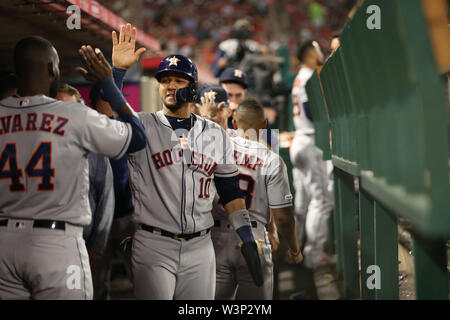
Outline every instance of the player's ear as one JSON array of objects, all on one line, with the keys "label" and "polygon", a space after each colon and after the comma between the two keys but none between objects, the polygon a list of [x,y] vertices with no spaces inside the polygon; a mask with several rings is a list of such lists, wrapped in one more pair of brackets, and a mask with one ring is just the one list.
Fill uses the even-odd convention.
[{"label": "player's ear", "polygon": [[47,67],[50,78],[54,79],[55,78],[57,73],[56,71],[54,62],[49,62],[47,65]]}]

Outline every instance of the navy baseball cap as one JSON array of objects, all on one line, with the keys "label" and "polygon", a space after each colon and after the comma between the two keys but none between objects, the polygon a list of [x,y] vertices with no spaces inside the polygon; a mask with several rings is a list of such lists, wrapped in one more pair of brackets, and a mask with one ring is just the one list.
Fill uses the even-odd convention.
[{"label": "navy baseball cap", "polygon": [[219,78],[219,84],[232,82],[233,83],[237,83],[241,85],[246,89],[248,88],[248,78],[246,73],[238,69],[229,67],[224,70],[221,74]]},{"label": "navy baseball cap", "polygon": [[215,104],[217,105],[222,102],[225,102],[225,104],[228,108],[229,102],[229,98],[228,94],[221,86],[203,84],[199,86],[199,99],[205,95],[208,94],[214,94],[215,98]]}]

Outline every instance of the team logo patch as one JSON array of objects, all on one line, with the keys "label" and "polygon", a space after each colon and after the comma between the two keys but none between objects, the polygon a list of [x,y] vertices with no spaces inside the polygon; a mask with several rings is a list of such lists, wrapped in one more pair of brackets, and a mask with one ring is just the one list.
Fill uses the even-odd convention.
[{"label": "team logo patch", "polygon": [[243,76],[243,72],[241,70],[237,69],[235,69],[234,72],[234,76],[240,78],[244,77]]},{"label": "team logo patch", "polygon": [[177,65],[177,64],[180,60],[181,62],[181,60],[177,58],[174,55],[173,57],[169,59],[168,57],[166,60],[169,61],[169,66],[175,65],[176,67]]},{"label": "team logo patch", "polygon": [[293,198],[292,194],[288,194],[290,195],[285,195],[285,200],[292,200]]},{"label": "team logo patch", "polygon": [[179,142],[182,149],[189,149],[188,139],[186,137],[184,133],[180,139],[179,137]]},{"label": "team logo patch", "polygon": [[209,99],[214,99],[214,101],[218,93],[214,91],[211,89],[210,91],[205,94]]},{"label": "team logo patch", "polygon": [[30,99],[25,99],[20,101],[20,106],[24,106],[28,105],[30,101],[28,100]]}]

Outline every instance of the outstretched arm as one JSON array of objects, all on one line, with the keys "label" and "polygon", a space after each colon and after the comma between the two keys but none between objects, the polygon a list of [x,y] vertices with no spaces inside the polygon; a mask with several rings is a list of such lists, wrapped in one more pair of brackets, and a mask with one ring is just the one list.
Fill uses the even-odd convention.
[{"label": "outstretched arm", "polygon": [[118,113],[121,121],[129,123],[132,128],[132,138],[127,153],[135,152],[144,148],[147,142],[144,128],[134,112],[125,99],[121,91],[119,90],[114,82],[112,75],[112,68],[100,50],[96,48],[95,53],[91,46],[82,46],[82,48],[78,51],[85,68],[80,67],[76,68],[88,81],[99,83],[103,91],[103,98],[108,101],[112,109]]}]

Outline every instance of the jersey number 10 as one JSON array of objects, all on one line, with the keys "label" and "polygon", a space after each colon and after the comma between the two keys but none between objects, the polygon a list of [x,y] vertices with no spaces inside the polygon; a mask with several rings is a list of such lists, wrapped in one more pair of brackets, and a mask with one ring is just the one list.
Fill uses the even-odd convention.
[{"label": "jersey number 10", "polygon": [[[51,180],[55,173],[55,170],[51,166],[51,158],[52,142],[41,142],[37,149],[35,150],[26,167],[25,170],[26,175],[31,178],[41,178],[41,182],[38,186],[38,191],[51,191],[54,189],[54,185]],[[0,156],[0,179],[10,179],[11,183],[9,187],[11,192],[26,191],[26,186],[20,182],[23,175],[22,169],[18,168],[16,144],[14,143],[7,143]],[[9,169],[5,169],[6,165],[9,161]],[[40,168],[37,166],[41,162]]]}]

